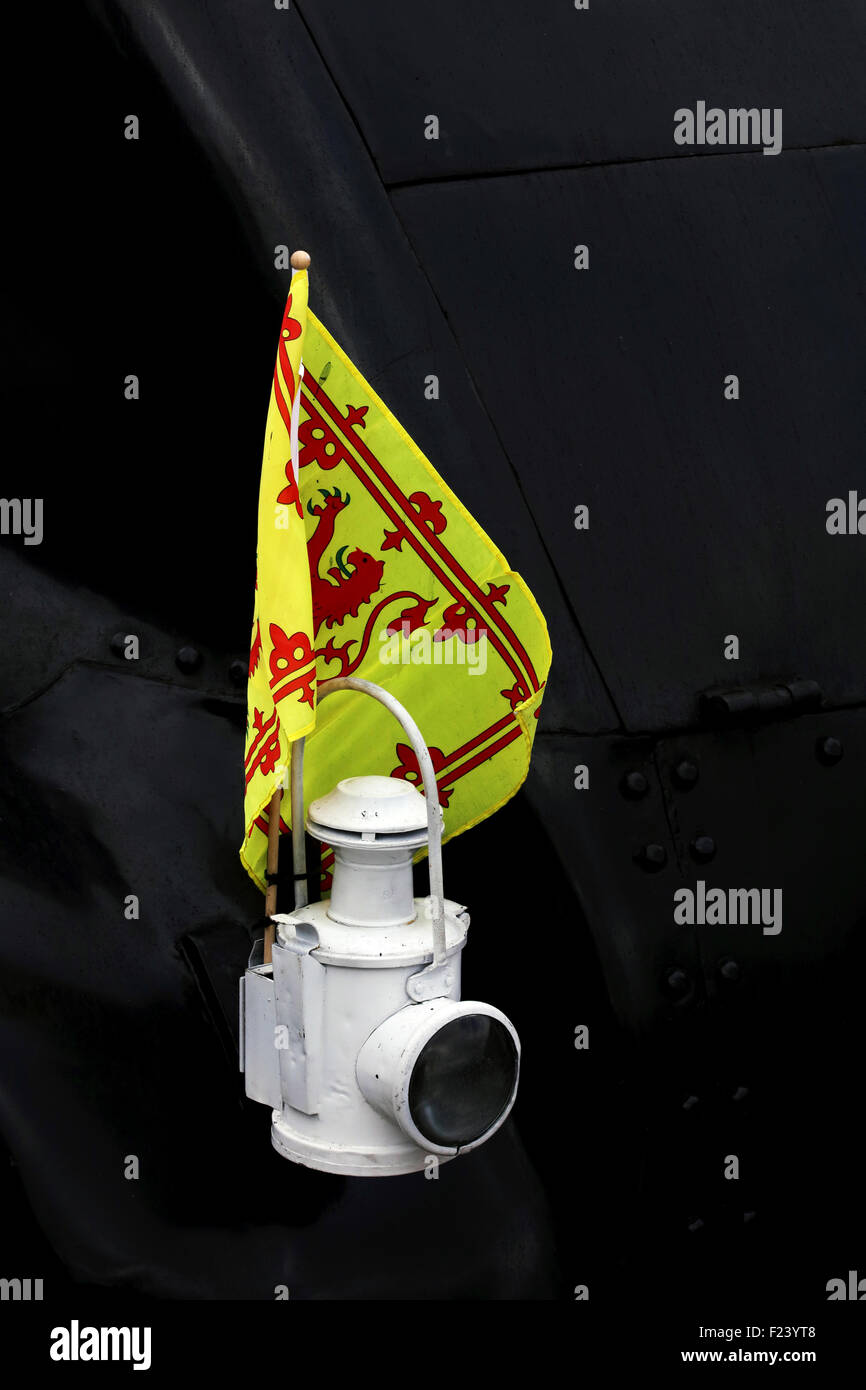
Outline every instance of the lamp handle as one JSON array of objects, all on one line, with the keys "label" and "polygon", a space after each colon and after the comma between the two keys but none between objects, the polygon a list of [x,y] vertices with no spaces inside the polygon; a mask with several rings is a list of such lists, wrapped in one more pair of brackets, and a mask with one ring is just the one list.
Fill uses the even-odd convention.
[{"label": "lamp handle", "polygon": [[[432,906],[433,968],[443,965],[446,957],[443,880],[441,846],[442,828],[437,781],[430,753],[418,727],[406,710],[388,691],[372,682],[352,676],[337,676],[321,682],[317,690],[317,703],[340,690],[356,690],[377,700],[395,717],[409,740],[420,769],[427,807],[430,896]],[[291,755],[291,802],[295,909],[307,905],[304,827],[303,761],[305,738],[292,742]]]}]

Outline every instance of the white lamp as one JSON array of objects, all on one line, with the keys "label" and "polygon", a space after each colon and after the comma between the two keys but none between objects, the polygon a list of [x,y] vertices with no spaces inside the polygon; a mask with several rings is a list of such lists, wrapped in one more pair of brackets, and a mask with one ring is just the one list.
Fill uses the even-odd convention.
[{"label": "white lamp", "polygon": [[[347,676],[321,683],[318,701],[339,690],[358,690],[380,701],[395,715],[413,746],[423,778],[425,797],[404,780],[378,776],[348,777],[308,807],[308,833],[335,848],[332,897],[314,904],[305,903],[303,835],[294,834],[296,910],[277,916],[271,964],[251,964],[241,981],[241,1061],[248,1096],[272,1107],[272,1143],[283,1156],[316,1169],[356,1176],[402,1174],[423,1169],[434,1154],[440,1162],[479,1146],[499,1128],[512,1108],[518,1083],[520,1044],[512,1024],[501,1012],[485,1004],[460,1000],[460,963],[470,920],[464,908],[443,897],[441,855],[442,818],[432,761],[419,731],[405,709],[380,686]],[[292,747],[292,825],[303,825],[303,740]],[[431,895],[426,900],[413,897],[412,855],[428,842]]]}]

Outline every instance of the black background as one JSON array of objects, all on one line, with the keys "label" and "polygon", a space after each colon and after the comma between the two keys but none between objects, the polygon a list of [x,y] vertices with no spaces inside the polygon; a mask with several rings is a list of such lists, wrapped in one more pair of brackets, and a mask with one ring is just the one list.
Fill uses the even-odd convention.
[{"label": "black background", "polygon": [[[274,1268],[299,1245],[301,1299],[560,1299],[589,1284],[580,1328],[649,1313],[662,1333],[690,1309],[703,1324],[812,1322],[826,1315],[826,1280],[866,1266],[862,1216],[861,1002],[864,956],[864,537],[827,537],[825,502],[866,483],[863,465],[864,14],[857,4],[608,5],[400,5],[165,4],[66,5],[59,17],[16,19],[6,117],[7,440],[2,494],[46,498],[46,542],[37,550],[3,537],[7,731],[4,967],[7,983],[3,1271],[42,1274],[61,1319],[96,1297],[158,1317],[151,1299],[270,1299]],[[224,1002],[260,903],[237,864],[242,699],[227,670],[248,644],[260,442],[285,275],[272,267],[276,243],[312,251],[311,305],[533,589],[550,623],[555,657],[528,784],[514,803],[445,851],[447,893],[474,908],[463,994],[493,1000],[516,1020],[526,1052],[519,1104],[494,1196],[481,1168],[464,1182],[460,1242],[438,1241],[396,1278],[390,1227],[406,1215],[397,1196],[334,1234],[323,1184],[269,1154],[265,1111],[239,1104]],[[700,876],[723,885],[783,886],[786,924],[779,938],[671,925],[672,891]],[[784,153],[683,150],[672,143],[673,111],[700,98],[717,105],[784,108]],[[820,687],[819,706],[714,728],[698,698],[708,688],[788,681],[798,676]],[[107,1178],[117,1111],[147,1139],[159,1176],[120,1217]],[[99,891],[121,895],[130,881],[152,883],[161,925],[133,948],[121,940]],[[146,632],[140,673],[119,671],[108,642],[114,630]],[[167,726],[190,757],[153,783],[151,768]],[[194,814],[196,769],[223,816],[202,832]],[[228,1233],[268,1222],[274,1233],[246,1257]],[[172,655],[185,642],[205,653],[200,673],[181,679]],[[667,864],[654,876],[639,868],[644,844],[662,843]],[[620,790],[628,770],[646,775],[648,795],[633,803]],[[713,863],[696,866],[689,846],[702,834],[718,845]],[[695,788],[678,788],[674,768],[686,756],[701,769]],[[86,1113],[99,1115],[93,1142],[66,1143]],[[815,754],[828,736],[845,750],[832,767]],[[590,271],[571,269],[575,243],[590,245]],[[191,931],[204,942],[195,972],[183,944]],[[440,375],[442,401],[424,401],[426,373]],[[575,764],[590,766],[590,792],[572,790]],[[727,1153],[741,1156],[740,1182],[722,1180]],[[426,113],[440,114],[441,140],[422,139]],[[126,373],[140,375],[142,400],[123,400]],[[723,660],[723,638],[740,635],[740,663]],[[140,115],[141,140],[123,140],[123,117]],[[723,400],[726,373],[740,375],[741,400]],[[577,503],[590,505],[590,531],[573,531]],[[570,1044],[578,1023],[591,1027],[587,1054]]]}]

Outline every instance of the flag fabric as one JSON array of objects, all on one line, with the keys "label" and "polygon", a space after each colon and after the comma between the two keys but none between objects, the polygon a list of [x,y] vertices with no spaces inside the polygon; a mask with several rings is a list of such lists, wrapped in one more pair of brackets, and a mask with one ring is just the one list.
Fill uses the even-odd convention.
[{"label": "flag fabric", "polygon": [[[332,694],[314,717],[315,683],[341,674],[362,677],[386,688],[410,711],[430,749],[444,815],[443,840],[455,836],[491,814],[514,794],[525,779],[551,653],[545,620],[529,590],[321,323],[309,312],[305,323],[298,440],[299,486],[295,487],[282,416],[270,434],[281,375],[275,373],[259,513],[259,579],[251,656],[247,761],[258,764],[246,790],[246,834],[240,857],[253,879],[264,889],[268,802],[280,775],[285,788],[289,741],[316,728],[305,749],[305,804],[329,791],[343,777],[378,772],[422,786],[417,761],[398,724],[379,703],[354,691]],[[333,852],[322,852],[322,890],[327,893]],[[298,553],[303,524],[308,566],[301,576]],[[273,526],[280,506],[289,507],[288,529]],[[283,827],[289,829],[290,798],[282,802]]]},{"label": "flag fabric", "polygon": [[[245,753],[245,842],[240,856],[255,880],[263,886],[267,823],[266,810],[277,786],[288,786],[287,770],[291,741],[312,731],[315,724],[316,659],[313,647],[313,624],[306,528],[292,461],[292,411],[300,409],[299,382],[307,316],[308,278],[306,270],[294,273],[282,321],[267,416],[259,497],[257,565],[248,685],[248,711]],[[265,824],[265,853],[258,855],[261,832],[250,828]]]}]

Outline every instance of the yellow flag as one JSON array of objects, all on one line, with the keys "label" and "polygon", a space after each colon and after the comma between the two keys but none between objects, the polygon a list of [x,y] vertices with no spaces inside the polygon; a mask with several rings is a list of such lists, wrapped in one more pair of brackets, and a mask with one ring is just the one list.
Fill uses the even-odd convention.
[{"label": "yellow flag", "polygon": [[[248,787],[243,863],[263,888],[267,841],[266,807],[278,763],[287,763],[287,741],[311,728],[314,690],[306,638],[310,637],[318,682],[340,674],[362,677],[388,689],[414,717],[430,749],[438,783],[446,840],[479,822],[510,798],[525,779],[551,654],[546,623],[530,591],[323,326],[309,312],[304,339],[299,438],[299,473],[309,577],[303,590],[295,541],[297,510],[291,511],[289,532],[265,525],[276,503],[294,501],[290,455],[265,450],[259,536],[259,586],[254,637],[255,671],[266,670],[268,678],[251,677],[248,758],[264,745],[249,741],[265,728],[255,717],[276,710],[281,726],[263,766],[275,759],[267,776],[256,773]],[[323,703],[305,753],[305,803],[328,792],[343,777],[372,773],[401,777],[421,786],[418,764],[399,726],[382,706],[357,692],[338,692]],[[302,593],[312,601],[311,629],[304,626]],[[323,892],[328,892],[331,855],[323,854]],[[285,596],[286,608],[271,605],[277,592]],[[266,591],[262,579],[266,567],[273,579]],[[254,690],[270,701],[254,705]],[[290,809],[286,795],[282,819],[287,823]]]},{"label": "yellow flag", "polygon": [[267,418],[259,497],[257,570],[248,685],[248,711],[245,753],[245,823],[247,833],[240,857],[258,884],[263,885],[264,855],[258,855],[259,842],[267,837],[266,809],[277,787],[288,788],[289,743],[314,729],[316,661],[313,645],[313,622],[304,515],[291,457],[292,410],[299,407],[298,392],[307,318],[308,277],[306,270],[294,273],[282,321]]}]

